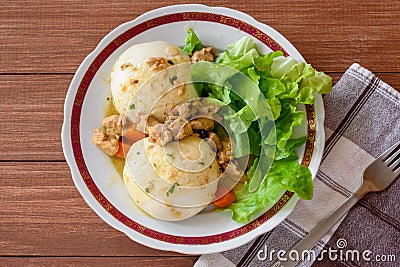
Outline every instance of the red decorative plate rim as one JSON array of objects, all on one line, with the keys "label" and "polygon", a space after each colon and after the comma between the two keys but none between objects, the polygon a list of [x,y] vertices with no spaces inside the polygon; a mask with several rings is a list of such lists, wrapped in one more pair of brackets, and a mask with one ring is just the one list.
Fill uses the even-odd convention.
[{"label": "red decorative plate rim", "polygon": [[[273,51],[280,50],[286,55],[288,55],[286,51],[275,41],[265,33],[253,26],[245,22],[225,15],[205,12],[184,12],[169,14],[153,18],[133,26],[129,29],[121,34],[108,44],[94,59],[86,71],[81,80],[73,102],[72,112],[70,121],[71,125],[70,131],[72,148],[75,161],[81,176],[88,189],[100,205],[111,215],[116,219],[131,229],[148,237],[161,241],[174,244],[205,245],[227,241],[245,234],[257,228],[266,222],[281,210],[286,204],[293,197],[294,193],[287,191],[281,197],[271,208],[248,224],[227,232],[205,236],[179,236],[163,233],[146,227],[134,221],[125,215],[114,206],[101,192],[92,178],[86,165],[81,148],[80,131],[80,120],[83,102],[90,84],[96,73],[109,56],[118,48],[127,41],[139,34],[152,28],[169,23],[187,21],[205,21],[223,24],[232,27],[239,29],[259,40],[266,45]],[[314,105],[306,105],[308,139],[305,146],[304,154],[302,160],[302,164],[308,167],[311,161],[314,149],[316,137],[316,117]]]}]

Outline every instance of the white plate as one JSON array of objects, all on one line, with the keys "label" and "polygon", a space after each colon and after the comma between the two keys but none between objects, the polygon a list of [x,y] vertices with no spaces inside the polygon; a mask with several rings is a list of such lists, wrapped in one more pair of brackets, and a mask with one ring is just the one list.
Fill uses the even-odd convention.
[{"label": "white plate", "polygon": [[[201,5],[180,5],[166,7],[148,12],[134,20],[121,25],[104,37],[93,52],[87,56],[78,69],[70,85],[65,103],[62,141],[64,153],[71,170],[74,183],[88,204],[103,220],[116,229],[122,231],[133,240],[150,247],[163,250],[169,250],[189,254],[199,254],[219,252],[237,247],[274,228],[289,215],[298,200],[297,196],[287,192],[256,219],[244,226],[231,220],[230,214],[225,212],[200,214],[182,222],[166,222],[153,219],[143,214],[131,201],[122,181],[108,156],[101,152],[91,141],[92,130],[98,127],[104,117],[108,104],[106,99],[111,96],[109,79],[112,66],[119,55],[130,46],[137,43],[162,40],[183,46],[187,28],[192,27],[204,43],[223,50],[228,44],[246,35],[254,38],[260,51],[265,52],[279,49],[301,61],[305,61],[298,51],[280,34],[270,27],[255,20],[246,14],[230,9],[217,7],[213,8]],[[305,107],[308,119],[303,128],[297,131],[304,133],[308,131],[309,138],[306,145],[299,150],[304,165],[308,166],[315,176],[321,159],[324,142],[323,120],[324,114],[322,98],[317,94],[315,104]]]}]

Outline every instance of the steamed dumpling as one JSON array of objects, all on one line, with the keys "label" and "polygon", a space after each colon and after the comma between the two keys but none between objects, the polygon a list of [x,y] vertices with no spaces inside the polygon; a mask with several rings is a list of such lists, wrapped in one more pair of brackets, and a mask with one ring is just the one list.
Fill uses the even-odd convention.
[{"label": "steamed dumpling", "polygon": [[[167,42],[161,41],[157,41],[149,43],[143,43],[134,45],[127,49],[116,61],[111,73],[111,91],[116,109],[120,114],[124,114],[128,107],[133,97],[137,92],[141,85],[155,74],[164,69],[182,63],[190,62],[190,58],[178,47]],[[171,96],[171,99],[177,104],[196,96],[194,88],[190,90],[186,90],[183,94]],[[168,81],[169,76],[164,78]]]},{"label": "steamed dumpling", "polygon": [[[123,179],[126,186],[131,197],[138,207],[148,214],[157,219],[169,221],[176,221],[186,219],[195,215],[205,208],[214,198],[218,186],[219,168],[218,164],[215,159],[215,155],[210,146],[201,139],[197,137],[188,137],[178,142],[172,142],[170,146],[166,148],[165,154],[162,147],[145,139],[144,139],[132,145],[126,159],[126,164],[123,173]],[[186,161],[179,158],[181,155]],[[174,162],[180,163],[174,166]]]}]

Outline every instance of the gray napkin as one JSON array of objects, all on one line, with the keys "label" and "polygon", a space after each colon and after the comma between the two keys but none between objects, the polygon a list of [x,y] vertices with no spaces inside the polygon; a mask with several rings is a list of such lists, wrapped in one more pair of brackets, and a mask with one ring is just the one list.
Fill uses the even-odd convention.
[{"label": "gray napkin", "polygon": [[[195,267],[216,266],[273,266],[276,260],[276,253],[280,250],[289,250],[314,227],[344,202],[360,186],[363,171],[372,161],[393,144],[400,140],[400,94],[369,71],[357,64],[353,64],[334,87],[333,91],[324,98],[326,117],[325,123],[326,141],[322,162],[314,182],[315,186],[314,197],[312,201],[299,201],[293,213],[273,230],[238,248],[218,254],[202,255],[196,263]],[[380,193],[368,194],[314,247],[310,257],[299,263],[298,266],[396,266],[396,260],[400,265],[400,203],[400,183],[399,178],[389,189]],[[270,257],[272,250],[276,252]]]}]

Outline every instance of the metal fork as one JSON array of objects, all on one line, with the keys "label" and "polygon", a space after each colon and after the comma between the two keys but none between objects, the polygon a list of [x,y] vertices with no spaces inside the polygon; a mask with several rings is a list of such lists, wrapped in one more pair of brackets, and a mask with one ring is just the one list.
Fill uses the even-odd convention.
[{"label": "metal fork", "polygon": [[[350,209],[352,207],[366,194],[370,192],[377,192],[385,189],[400,176],[400,141],[399,141],[366,168],[363,175],[363,182],[357,191],[339,208],[307,234],[306,237],[299,242],[280,259],[288,259],[276,262],[273,266],[293,267],[299,260],[292,260],[288,255],[303,255],[303,251],[307,251],[311,249]],[[297,252],[290,254],[291,251]]]}]

